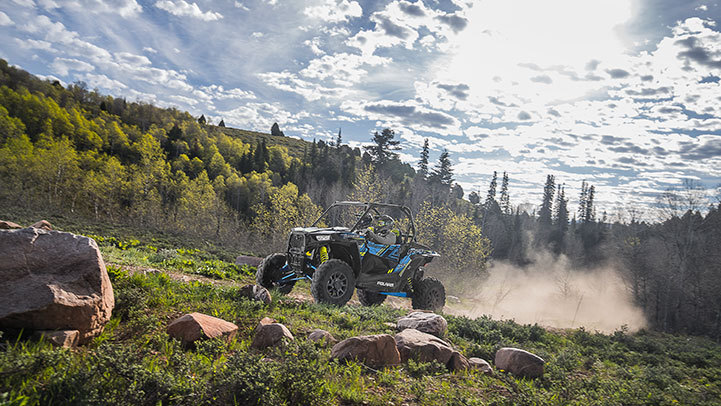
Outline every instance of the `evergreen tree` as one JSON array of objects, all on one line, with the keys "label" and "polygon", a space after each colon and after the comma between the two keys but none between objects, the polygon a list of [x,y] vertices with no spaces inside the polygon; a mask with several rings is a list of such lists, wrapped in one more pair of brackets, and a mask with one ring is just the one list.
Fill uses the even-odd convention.
[{"label": "evergreen tree", "polygon": [[511,214],[510,209],[510,200],[508,190],[508,186],[509,180],[507,172],[504,171],[503,175],[501,188],[500,195],[500,202],[499,202],[502,213],[507,215]]},{"label": "evergreen tree", "polygon": [[555,224],[557,225],[557,229],[564,233],[568,229],[569,214],[567,205],[568,201],[565,197],[565,188],[563,184],[558,189],[554,213]]},{"label": "evergreen tree", "polygon": [[284,136],[284,133],[280,130],[279,126],[276,121],[276,123],[273,123],[272,127],[271,128],[271,135],[274,136]]},{"label": "evergreen tree", "polygon": [[204,115],[204,114],[200,116],[198,120],[198,123],[202,125],[205,125],[207,121]]},{"label": "evergreen tree", "polygon": [[449,187],[453,181],[453,172],[451,164],[449,157],[449,153],[445,148],[440,156],[436,165],[429,177],[429,179],[432,183],[436,183],[444,186]]},{"label": "evergreen tree", "polygon": [[544,226],[550,226],[552,223],[552,214],[553,202],[555,195],[555,179],[554,175],[547,175],[546,184],[545,182],[542,205],[539,210],[539,222]]},{"label": "evergreen tree", "polygon": [[479,194],[475,191],[474,191],[470,193],[468,197],[471,204],[476,205],[480,202],[480,198]]},{"label": "evergreen tree", "polygon": [[336,140],[335,146],[338,148],[342,145],[342,139],[341,132],[341,128],[339,128],[339,129]]},{"label": "evergreen tree", "polygon": [[587,223],[591,223],[595,221],[595,213],[594,200],[595,188],[592,184],[588,189],[586,201],[586,209],[585,220]]},{"label": "evergreen tree", "polygon": [[428,175],[428,171],[429,143],[426,137],[421,153],[420,158],[418,165],[418,173],[422,179],[426,179]]},{"label": "evergreen tree", "polygon": [[484,205],[486,209],[490,208],[495,201],[496,190],[497,186],[497,173],[498,172],[494,171],[487,195]]},{"label": "evergreen tree", "polygon": [[220,127],[225,127],[225,124],[223,119],[222,118],[218,125]]},{"label": "evergreen tree", "polygon": [[401,142],[394,139],[395,135],[394,131],[386,127],[380,134],[376,131],[373,136],[372,140],[375,145],[365,146],[364,147],[370,155],[372,163],[374,164],[376,168],[383,168],[389,161],[398,159],[398,154],[391,151],[399,150],[398,144]]}]

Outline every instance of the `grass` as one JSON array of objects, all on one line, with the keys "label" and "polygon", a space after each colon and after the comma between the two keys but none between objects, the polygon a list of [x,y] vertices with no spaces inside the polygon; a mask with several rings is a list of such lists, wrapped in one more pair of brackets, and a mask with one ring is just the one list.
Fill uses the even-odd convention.
[{"label": "grass", "polygon": [[[647,331],[631,334],[621,330],[609,336],[581,329],[550,332],[538,326],[481,318],[474,320],[446,315],[449,326],[447,340],[468,357],[476,356],[491,361],[498,347],[515,346],[534,352],[546,360],[546,374],[537,380],[520,379],[498,370],[492,377],[475,372],[450,373],[436,363],[410,362],[402,366],[375,370],[355,362],[338,362],[330,359],[330,349],[305,340],[308,333],[317,327],[328,330],[338,339],[364,334],[394,333],[386,323],[395,322],[405,311],[384,306],[368,308],[359,306],[332,307],[299,300],[273,292],[274,301],[268,306],[239,298],[238,286],[253,281],[253,269],[240,269],[209,251],[177,245],[156,235],[148,239],[123,237],[113,229],[108,233],[93,231],[106,259],[117,265],[107,266],[117,300],[113,316],[103,333],[88,345],[74,350],[52,348],[47,342],[30,340],[12,333],[0,337],[0,405],[67,404],[117,404],[140,405],[173,404],[246,404],[483,405],[578,405],[599,404],[622,405],[721,404],[721,347],[713,341],[699,337],[675,336]],[[164,332],[167,324],[178,316],[195,311],[219,317],[240,326],[234,341],[208,340],[186,350]],[[267,315],[285,324],[297,339],[284,347],[261,352],[249,348],[258,321]],[[196,281],[181,282],[163,273],[131,273],[126,270],[134,266],[151,267],[175,272],[208,274],[212,278],[234,280],[237,284],[217,284]],[[302,281],[294,288],[306,292],[309,285]]]}]

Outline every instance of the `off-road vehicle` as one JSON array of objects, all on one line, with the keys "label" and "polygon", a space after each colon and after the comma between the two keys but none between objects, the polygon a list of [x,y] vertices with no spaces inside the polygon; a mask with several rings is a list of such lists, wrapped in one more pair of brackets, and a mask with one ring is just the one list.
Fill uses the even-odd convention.
[{"label": "off-road vehicle", "polygon": [[[441,282],[431,277],[424,277],[423,267],[439,255],[427,247],[417,243],[415,226],[410,209],[404,206],[391,204],[343,201],[334,203],[309,227],[300,227],[292,229],[289,236],[287,252],[271,254],[260,263],[257,269],[256,279],[258,284],[270,289],[275,288],[284,293],[289,293],[297,281],[307,279],[311,281],[311,291],[316,302],[343,305],[349,301],[355,288],[361,304],[368,306],[381,304],[387,296],[411,297],[414,309],[440,310],[445,304],[445,289]],[[389,218],[393,228],[386,231],[386,244],[374,242],[374,227],[380,218],[385,222],[384,226],[389,227]],[[390,230],[396,237],[388,239]]]}]

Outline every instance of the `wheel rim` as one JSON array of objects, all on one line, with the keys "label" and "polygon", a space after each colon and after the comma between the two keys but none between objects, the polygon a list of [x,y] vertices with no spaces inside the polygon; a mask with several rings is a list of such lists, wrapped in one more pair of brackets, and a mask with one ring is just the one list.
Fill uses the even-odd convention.
[{"label": "wheel rim", "polygon": [[331,298],[336,299],[342,297],[346,293],[348,285],[348,279],[343,273],[337,272],[331,275],[328,279],[327,286],[327,292]]}]

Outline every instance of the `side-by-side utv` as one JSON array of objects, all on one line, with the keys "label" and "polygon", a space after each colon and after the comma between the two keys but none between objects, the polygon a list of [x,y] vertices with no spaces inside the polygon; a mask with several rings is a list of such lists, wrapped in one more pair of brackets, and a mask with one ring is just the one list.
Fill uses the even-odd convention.
[{"label": "side-by-side utv", "polygon": [[431,277],[424,277],[423,267],[439,255],[427,247],[417,243],[415,226],[410,209],[404,206],[391,204],[342,201],[333,204],[309,227],[292,228],[288,242],[287,252],[271,254],[259,264],[256,276],[257,283],[267,288],[275,288],[284,293],[290,292],[297,280],[307,279],[311,281],[311,291],[316,302],[343,305],[350,299],[355,288],[360,302],[367,306],[380,304],[389,296],[411,297],[414,309],[440,310],[445,304],[445,290],[440,281]]}]

